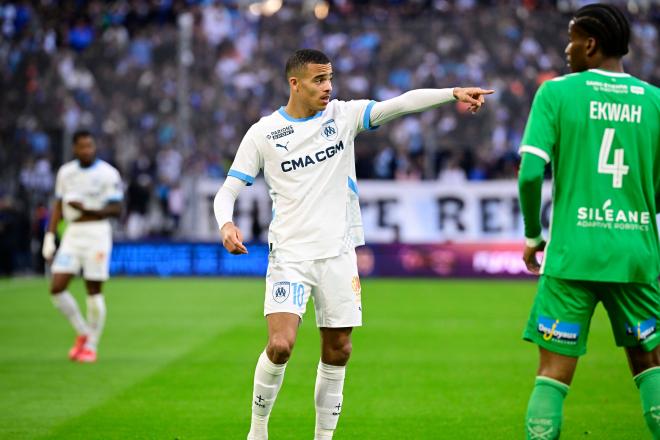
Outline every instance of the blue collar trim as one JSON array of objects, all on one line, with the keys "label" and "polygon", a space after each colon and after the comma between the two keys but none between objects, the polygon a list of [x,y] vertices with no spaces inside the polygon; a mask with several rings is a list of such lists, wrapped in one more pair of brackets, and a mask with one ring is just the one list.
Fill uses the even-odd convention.
[{"label": "blue collar trim", "polygon": [[287,120],[293,122],[303,122],[317,118],[322,116],[323,112],[324,111],[320,111],[314,115],[304,118],[294,118],[287,113],[286,112],[284,106],[283,106],[278,109],[278,111],[282,117],[283,117]]}]

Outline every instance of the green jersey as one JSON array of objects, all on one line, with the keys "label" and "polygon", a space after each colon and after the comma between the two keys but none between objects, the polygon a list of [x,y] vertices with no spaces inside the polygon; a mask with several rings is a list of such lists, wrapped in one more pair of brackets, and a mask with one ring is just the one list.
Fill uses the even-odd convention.
[{"label": "green jersey", "polygon": [[656,213],[656,197],[660,197],[660,89],[627,74],[592,69],[584,72],[563,76],[544,83],[536,94],[519,152],[534,154],[553,164],[553,206],[549,236],[541,273],[563,279],[617,282],[650,282],[657,279],[660,272],[660,262]]}]

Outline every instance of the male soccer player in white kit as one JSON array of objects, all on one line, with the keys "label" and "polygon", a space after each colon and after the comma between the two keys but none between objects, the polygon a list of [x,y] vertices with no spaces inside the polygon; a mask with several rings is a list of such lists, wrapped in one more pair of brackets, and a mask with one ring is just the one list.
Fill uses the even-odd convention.
[{"label": "male soccer player in white kit", "polygon": [[317,325],[320,330],[322,347],[315,388],[316,423],[315,440],[331,439],[341,412],[345,367],[351,353],[351,330],[362,323],[361,293],[354,248],[364,243],[355,172],[354,139],[357,134],[406,114],[422,111],[456,100],[468,103],[471,111],[476,112],[484,102],[484,95],[494,91],[477,88],[432,89],[413,90],[393,99],[381,102],[366,100],[345,101],[331,100],[333,66],[322,52],[306,49],[295,52],[287,61],[286,75],[290,88],[290,97],[286,106],[263,118],[250,128],[241,143],[226,180],[216,195],[214,207],[224,246],[233,254],[247,254],[240,231],[232,222],[234,201],[243,186],[251,184],[261,168],[273,202],[273,218],[269,230],[270,255],[267,273],[264,312],[268,326],[268,343],[256,366],[252,404],[252,419],[248,440],[267,439],[268,418],[283,380],[284,371],[296,339],[298,327],[310,296],[314,297]]},{"label": "male soccer player in white kit", "polygon": [[[73,135],[74,160],[63,165],[57,173],[55,194],[56,198],[42,248],[42,255],[49,263],[52,259],[52,278],[50,290],[53,303],[69,321],[77,333],[75,343],[69,352],[69,359],[80,362],[95,362],[97,358],[97,348],[106,318],[105,300],[101,290],[103,282],[109,278],[109,262],[112,244],[112,233],[109,218],[120,216],[123,191],[119,173],[114,167],[96,157],[96,148],[91,132],[79,131]],[[87,322],[82,316],[76,301],[67,290],[70,279],[82,269],[88,294],[87,301]],[[58,223],[63,218],[69,222],[56,253],[55,234]]]}]

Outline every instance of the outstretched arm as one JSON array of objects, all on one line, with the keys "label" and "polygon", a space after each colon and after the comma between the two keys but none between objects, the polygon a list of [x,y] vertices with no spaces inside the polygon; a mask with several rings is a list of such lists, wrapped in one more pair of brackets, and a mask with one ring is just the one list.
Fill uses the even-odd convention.
[{"label": "outstretched arm", "polygon": [[418,89],[409,91],[397,97],[384,101],[375,103],[372,109],[370,121],[372,126],[378,126],[404,115],[423,111],[437,107],[448,102],[457,101],[464,102],[469,104],[469,110],[474,113],[480,109],[484,102],[484,95],[492,94],[495,90],[487,90],[476,87],[463,88],[457,87],[456,88],[434,89]]},{"label": "outstretched arm", "polygon": [[242,242],[243,238],[240,230],[232,221],[234,207],[235,201],[240,191],[246,186],[246,182],[234,177],[228,176],[224,183],[217,193],[214,200],[214,213],[219,227],[223,245],[231,254],[248,254],[247,249]]}]

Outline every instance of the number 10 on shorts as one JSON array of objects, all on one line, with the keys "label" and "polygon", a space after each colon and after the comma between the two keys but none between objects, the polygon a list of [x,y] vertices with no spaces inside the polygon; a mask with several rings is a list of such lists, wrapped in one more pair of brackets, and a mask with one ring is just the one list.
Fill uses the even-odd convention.
[{"label": "number 10 on shorts", "polygon": [[304,284],[300,283],[294,283],[291,283],[291,287],[292,297],[293,304],[299,307],[302,307],[304,300]]}]

